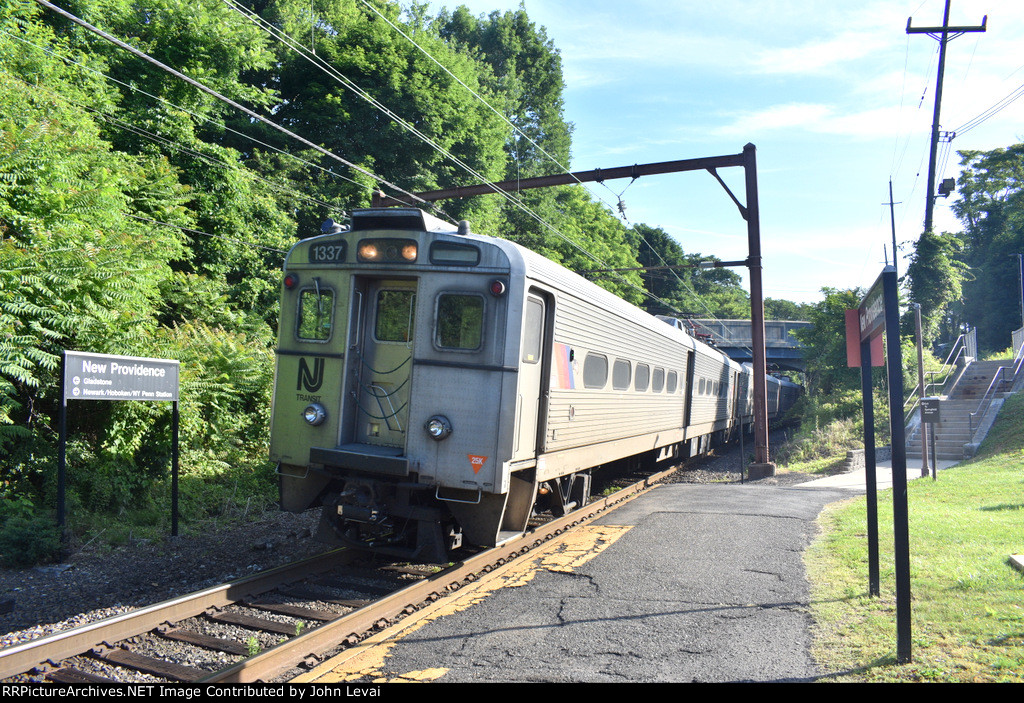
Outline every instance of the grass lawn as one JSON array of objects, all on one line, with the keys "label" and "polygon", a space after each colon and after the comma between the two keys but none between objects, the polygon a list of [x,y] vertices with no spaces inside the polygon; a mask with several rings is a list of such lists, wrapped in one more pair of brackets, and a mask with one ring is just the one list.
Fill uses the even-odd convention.
[{"label": "grass lawn", "polygon": [[912,609],[912,663],[896,664],[895,603],[891,490],[879,493],[881,597],[869,599],[866,530],[866,500],[862,497],[831,506],[820,517],[821,534],[806,554],[815,623],[815,658],[835,681],[1024,682],[1024,575],[1009,564],[1011,554],[1024,554],[1024,393],[1008,399],[977,459],[940,472],[936,482],[928,478],[913,480],[908,487]]}]

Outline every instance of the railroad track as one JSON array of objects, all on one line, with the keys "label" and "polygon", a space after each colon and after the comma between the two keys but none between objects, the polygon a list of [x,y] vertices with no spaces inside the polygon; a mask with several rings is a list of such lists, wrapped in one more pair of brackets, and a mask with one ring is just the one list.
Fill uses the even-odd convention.
[{"label": "railroad track", "polygon": [[[672,472],[675,468],[653,475],[571,513],[538,526],[516,540],[478,554],[435,574],[393,566],[371,571],[358,565],[366,556],[350,550],[337,550],[141,609],[0,650],[0,681],[50,681],[66,683],[109,683],[120,680],[135,683],[241,683],[287,679],[477,579],[494,568],[526,554],[535,547],[630,500]],[[190,652],[186,664],[176,662],[169,650]]]}]

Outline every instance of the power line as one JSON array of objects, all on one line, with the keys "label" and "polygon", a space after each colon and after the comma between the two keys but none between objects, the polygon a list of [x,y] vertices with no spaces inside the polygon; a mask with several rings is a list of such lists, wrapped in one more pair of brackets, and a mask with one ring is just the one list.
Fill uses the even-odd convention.
[{"label": "power line", "polygon": [[[380,111],[399,125],[499,194],[509,202],[584,255],[597,263],[602,264],[601,260],[570,237],[552,225],[514,196],[486,178],[466,163],[449,152],[375,98],[314,53],[307,52],[306,48],[265,20],[228,0],[234,9],[273,36],[348,89]],[[619,281],[643,294],[654,299],[670,308],[673,307],[625,278],[618,277]],[[424,202],[421,198],[414,196],[417,201]]]},{"label": "power line", "polygon": [[961,135],[971,130],[980,125],[1000,112],[1017,100],[1024,96],[1024,83],[1012,91],[1006,96],[981,113],[969,120],[959,127],[954,130],[954,134]]},{"label": "power line", "polygon": [[[262,116],[196,80],[166,65],[154,58],[45,0],[34,0],[40,5],[62,16],[96,35],[189,84],[212,97],[241,111],[250,117],[298,141],[319,153],[362,173],[419,202],[426,204],[422,199],[373,173],[319,146]],[[504,197],[538,222],[586,256],[598,263],[603,263],[595,256],[542,218],[511,195],[503,192]],[[645,289],[621,277],[621,282],[671,309],[675,308],[655,296]],[[393,113],[387,111],[390,117],[420,136],[417,130]],[[487,181],[470,168],[449,154],[451,159],[485,182]],[[438,148],[442,154],[446,152],[428,141],[434,148]],[[353,89],[360,90],[356,85],[352,83]],[[366,96],[372,101],[372,96]]]},{"label": "power line", "polygon": [[[526,139],[554,164],[560,168],[563,173],[573,176],[569,168],[560,162],[510,120],[496,109],[484,98],[464,82],[442,63],[404,31],[366,0],[361,0],[363,4],[373,12],[464,88],[475,98],[497,115],[517,133]],[[634,228],[634,231],[653,253],[660,259],[663,264],[668,264],[661,255],[646,239],[643,234]],[[626,189],[616,195],[619,210],[623,219],[627,221],[622,196]],[[674,269],[669,269],[678,281],[684,286],[699,300],[701,299],[684,280],[680,278]],[[600,183],[615,195],[613,190],[602,181]],[[577,184],[586,187],[582,180],[575,178]],[[669,308],[674,310],[674,307],[659,300]],[[611,208],[611,204],[598,197],[603,202]],[[702,305],[710,312],[709,308],[701,301]],[[633,178],[627,188],[637,179]],[[234,0],[228,0],[232,5]]]},{"label": "power line", "polygon": [[22,37],[18,37],[0,29],[1,33],[28,45],[69,64],[74,65],[83,71],[95,74],[132,92],[140,94],[190,116],[201,122],[209,124],[229,132],[260,146],[311,168],[319,170],[332,177],[340,179],[364,189],[372,191],[373,187],[358,182],[343,175],[312,162],[234,129],[226,124],[198,114],[188,109],[96,70],[72,58],[63,55],[47,47],[42,47]]},{"label": "power line", "polygon": [[[289,195],[326,208],[334,208],[332,204],[317,199],[261,176],[251,169],[244,168],[180,144],[174,140],[129,123],[115,116],[96,108],[76,101],[59,94],[39,84],[29,84],[20,77],[11,73],[4,68],[0,68],[6,74],[31,89],[43,91],[55,99],[93,114],[99,119],[115,127],[137,135],[154,143],[219,168],[240,173],[252,178],[281,193]],[[0,29],[0,33],[7,33]]]},{"label": "power line", "polygon": [[321,154],[388,186],[392,189],[422,202],[418,197],[394,184],[308,140],[216,91],[200,82],[164,64],[156,59],[45,0],[34,0],[39,4],[149,63],[184,81],[203,92],[243,112],[250,117],[298,141]]},{"label": "power line", "polygon": [[249,247],[253,247],[280,254],[287,254],[286,250],[279,249],[262,245],[256,244],[252,242],[213,234],[207,232],[157,220],[150,218],[128,213],[122,213],[126,216],[130,218],[179,230],[189,234],[198,235],[218,239],[232,243]]}]

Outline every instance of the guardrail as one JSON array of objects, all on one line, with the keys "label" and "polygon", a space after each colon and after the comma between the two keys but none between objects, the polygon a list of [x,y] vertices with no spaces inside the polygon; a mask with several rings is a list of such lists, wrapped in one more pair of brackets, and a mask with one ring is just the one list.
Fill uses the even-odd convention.
[{"label": "guardrail", "polygon": [[[969,413],[969,433],[970,443],[974,444],[975,426],[975,418],[982,417],[987,413],[996,394],[1001,389],[1005,388],[1007,383],[1012,388],[1024,363],[1024,346],[1017,353],[1011,366],[1000,366],[994,374],[991,382],[976,411]],[[1014,372],[1007,382],[1006,373],[1010,368]]]},{"label": "guardrail", "polygon": [[967,333],[959,335],[939,371],[929,371],[924,374],[931,378],[942,377],[942,382],[925,382],[923,392],[920,383],[911,391],[904,405],[904,426],[908,425],[919,405],[920,397],[929,397],[933,394],[932,389],[941,385],[942,389],[937,395],[949,395],[946,387],[951,379],[955,377],[951,370],[958,367],[961,359],[967,359],[974,348],[977,330],[973,329]]}]

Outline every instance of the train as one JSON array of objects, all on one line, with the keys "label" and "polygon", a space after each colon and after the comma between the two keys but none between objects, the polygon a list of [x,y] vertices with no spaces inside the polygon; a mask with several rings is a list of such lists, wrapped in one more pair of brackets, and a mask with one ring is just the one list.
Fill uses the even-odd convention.
[{"label": "train", "polygon": [[[299,241],[288,252],[283,268],[279,332],[271,418],[270,457],[276,463],[281,509],[296,512],[322,507],[315,539],[420,562],[444,562],[459,546],[493,547],[523,533],[536,509],[563,514],[588,502],[594,468],[632,457],[647,461],[695,456],[753,423],[752,370],[694,337],[677,319],[654,317],[573,272],[510,240],[472,233],[467,222],[452,225],[416,208],[355,209],[346,227],[327,220],[321,234]],[[800,387],[784,378],[767,378],[768,420],[780,419],[799,397]]]}]

